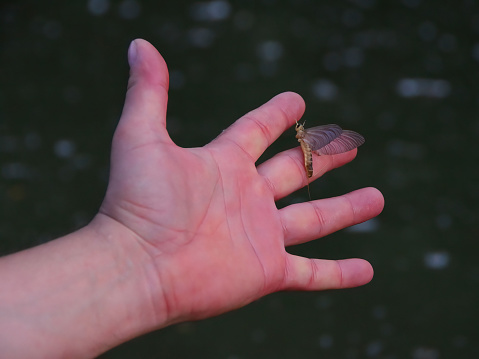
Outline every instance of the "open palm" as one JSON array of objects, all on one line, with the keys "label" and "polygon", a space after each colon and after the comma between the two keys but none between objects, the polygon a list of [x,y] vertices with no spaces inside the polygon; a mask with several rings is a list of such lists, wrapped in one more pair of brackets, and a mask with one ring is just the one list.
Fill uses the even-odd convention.
[{"label": "open palm", "polygon": [[[201,148],[180,148],[171,141],[165,128],[168,84],[167,68],[162,58],[150,44],[142,40],[136,40],[130,53],[131,75],[125,107],[113,141],[111,174],[108,190],[100,212],[121,224],[144,249],[151,261],[143,264],[154,279],[149,279],[150,291],[157,307],[166,310],[169,322],[207,317],[244,305],[266,294],[280,290],[317,290],[358,286],[369,282],[372,277],[372,269],[369,263],[361,259],[335,260],[308,259],[287,254],[285,246],[308,241],[373,217],[383,209],[383,197],[373,188],[362,189],[340,197],[293,205],[280,210],[276,208],[275,201],[305,185],[306,180],[300,148],[284,151],[256,168],[255,163],[264,150],[283,132],[300,118],[304,110],[303,100],[295,93],[284,93],[241,118],[209,144]],[[314,157],[315,178],[327,171],[350,161],[357,154],[355,150],[341,155]]]}]

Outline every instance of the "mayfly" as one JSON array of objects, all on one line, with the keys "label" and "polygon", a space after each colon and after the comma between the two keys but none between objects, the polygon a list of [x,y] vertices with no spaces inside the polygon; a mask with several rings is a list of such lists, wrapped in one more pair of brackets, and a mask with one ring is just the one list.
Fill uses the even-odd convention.
[{"label": "mayfly", "polygon": [[309,178],[311,178],[313,174],[312,157],[313,152],[319,155],[333,155],[349,151],[362,145],[365,141],[363,136],[353,131],[344,130],[339,126],[335,124],[323,125],[305,129],[303,124],[296,122],[296,137],[301,146],[304,157],[304,165],[308,180],[308,193],[311,200],[309,189]]}]

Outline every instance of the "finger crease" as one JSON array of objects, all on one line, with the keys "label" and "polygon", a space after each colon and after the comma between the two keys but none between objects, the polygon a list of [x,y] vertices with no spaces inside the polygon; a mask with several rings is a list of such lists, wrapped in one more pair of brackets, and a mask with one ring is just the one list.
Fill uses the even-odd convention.
[{"label": "finger crease", "polygon": [[302,179],[302,181],[303,188],[306,184],[307,186],[307,181],[306,172],[303,163],[299,164],[296,158],[288,154],[287,157],[292,161],[299,172]]},{"label": "finger crease", "polygon": [[335,261],[338,267],[339,275],[339,288],[342,288],[343,286],[343,273],[341,265],[339,261],[337,260]]},{"label": "finger crease", "polygon": [[249,152],[238,143],[232,139],[225,137],[224,139],[230,142],[236,146],[239,149],[254,163],[255,161],[253,157],[251,156]]},{"label": "finger crease", "polygon": [[352,202],[348,195],[344,195],[343,198],[347,201],[350,211],[352,214],[353,223],[356,223],[357,214],[355,208],[355,207]]},{"label": "finger crease", "polygon": [[279,107],[278,109],[282,116],[282,118],[287,124],[288,122],[288,118],[290,118],[290,117],[282,107]]},{"label": "finger crease", "polygon": [[272,142],[271,138],[272,138],[271,132],[269,131],[268,127],[264,125],[261,121],[257,120],[256,118],[247,116],[246,119],[253,122],[259,129],[266,140],[267,144],[268,147]]},{"label": "finger crease", "polygon": [[283,289],[287,288],[291,285],[290,276],[291,275],[290,272],[291,272],[290,268],[291,264],[289,258],[288,258],[285,263],[284,270],[283,279],[281,284],[280,285],[280,290]]},{"label": "finger crease", "polygon": [[273,194],[276,200],[276,189],[274,183],[267,177],[263,177],[263,178],[265,181],[267,186]]},{"label": "finger crease", "polygon": [[313,289],[317,286],[315,286],[317,277],[317,275],[319,272],[317,265],[315,260],[311,259],[310,258],[311,268],[311,272],[309,282],[307,288],[309,288]]},{"label": "finger crease", "polygon": [[283,231],[283,235],[285,239],[288,238],[289,238],[289,231],[288,226],[284,218],[283,217],[281,210],[280,213],[280,220]]},{"label": "finger crease", "polygon": [[325,225],[325,221],[324,216],[322,210],[317,207],[313,202],[306,202],[309,203],[311,205],[317,218],[317,221],[319,225],[318,238],[321,237],[322,231],[323,233],[323,228]]}]

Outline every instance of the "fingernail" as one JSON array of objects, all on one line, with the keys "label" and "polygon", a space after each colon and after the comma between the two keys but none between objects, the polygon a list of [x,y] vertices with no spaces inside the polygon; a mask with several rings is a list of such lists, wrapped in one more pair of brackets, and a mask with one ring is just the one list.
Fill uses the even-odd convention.
[{"label": "fingernail", "polygon": [[128,60],[130,67],[134,66],[135,62],[136,64],[137,56],[137,46],[135,40],[133,40],[130,44],[128,51]]}]

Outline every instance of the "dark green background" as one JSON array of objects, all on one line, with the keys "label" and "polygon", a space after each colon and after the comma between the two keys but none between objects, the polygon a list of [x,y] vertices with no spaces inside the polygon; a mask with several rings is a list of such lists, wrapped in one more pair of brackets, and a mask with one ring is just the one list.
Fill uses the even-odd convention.
[{"label": "dark green background", "polygon": [[[478,197],[479,9],[479,1],[373,0],[337,1],[289,0],[199,2],[126,0],[122,1],[12,2],[0,6],[0,253],[6,254],[41,243],[86,224],[97,211],[106,187],[110,141],[122,107],[128,75],[126,52],[130,41],[140,36],[154,44],[166,59],[172,76],[167,127],[176,143],[184,147],[202,146],[242,115],[281,91],[296,91],[305,97],[307,126],[332,123],[360,132],[367,138],[355,161],[330,173],[310,186],[314,198],[333,196],[365,186],[375,186],[383,192],[387,206],[377,220],[355,231],[344,231],[290,250],[310,257],[331,258],[363,257],[375,267],[375,279],[366,287],[332,292],[273,294],[238,311],[200,322],[182,324],[140,337],[105,354],[100,358],[415,358],[475,358],[479,356],[479,330]],[[260,161],[297,144],[291,128],[267,152]],[[277,203],[281,206],[308,199],[305,189]],[[409,79],[410,98],[397,89],[404,79]],[[91,9],[106,5],[98,14]]]}]

